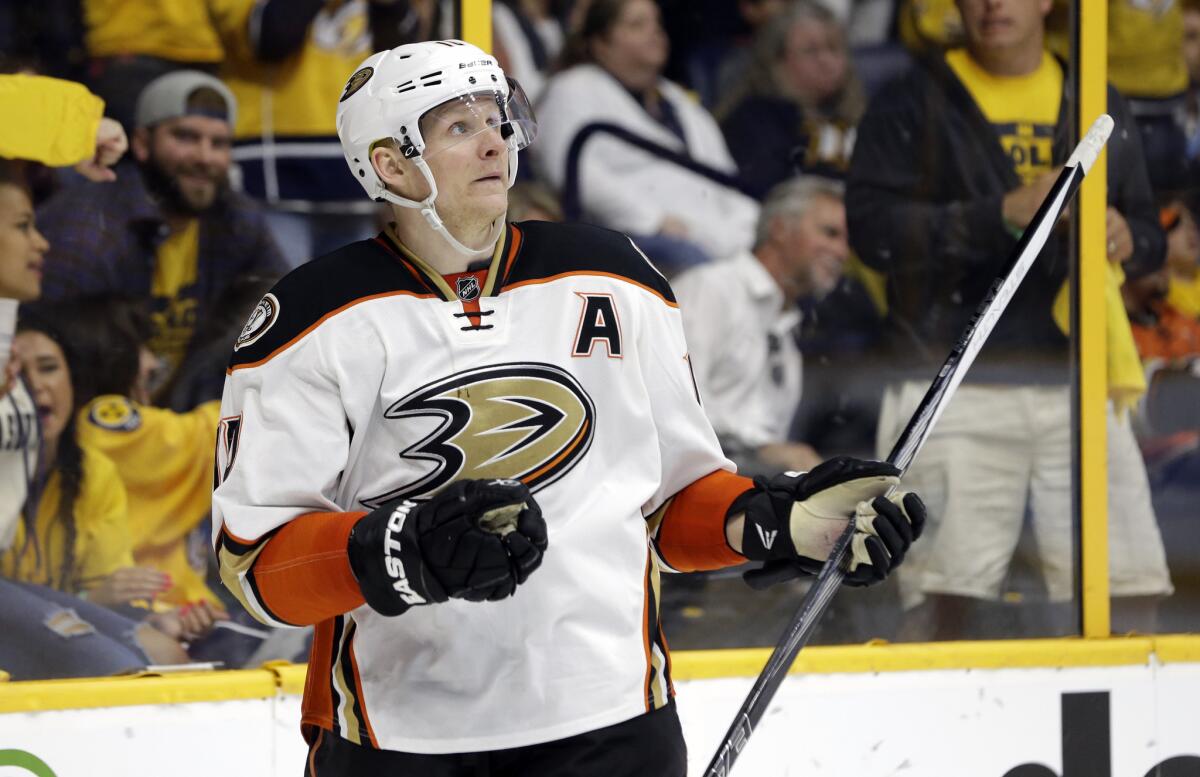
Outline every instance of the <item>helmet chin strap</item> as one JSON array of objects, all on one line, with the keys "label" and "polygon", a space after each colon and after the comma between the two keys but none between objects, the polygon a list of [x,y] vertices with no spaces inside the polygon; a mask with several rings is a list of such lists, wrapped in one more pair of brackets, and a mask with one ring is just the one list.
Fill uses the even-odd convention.
[{"label": "helmet chin strap", "polygon": [[388,201],[406,208],[419,210],[426,223],[448,243],[457,252],[468,257],[476,257],[484,253],[490,253],[503,232],[505,223],[505,214],[501,214],[493,223],[492,230],[484,248],[472,249],[464,245],[450,233],[437,212],[435,203],[438,193],[437,185],[431,171],[423,158],[417,155],[413,160],[430,187],[430,193],[422,202],[401,197],[384,187],[380,197]]}]

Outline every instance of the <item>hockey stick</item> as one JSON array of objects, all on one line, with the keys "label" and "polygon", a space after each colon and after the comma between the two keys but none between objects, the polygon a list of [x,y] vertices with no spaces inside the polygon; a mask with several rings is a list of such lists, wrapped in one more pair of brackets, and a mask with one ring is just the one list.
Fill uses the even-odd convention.
[{"label": "hockey stick", "polygon": [[[1008,270],[996,279],[938,373],[886,459],[904,473],[911,464],[1027,272],[1045,244],[1062,211],[1097,158],[1113,128],[1113,120],[1106,114],[1099,116],[1074,151],[1014,249]],[[802,648],[806,645],[817,623],[845,577],[844,567],[855,524],[850,520],[768,660],[705,771],[704,777],[726,777]],[[780,574],[767,573],[748,580],[758,588],[795,575],[783,566]]]}]

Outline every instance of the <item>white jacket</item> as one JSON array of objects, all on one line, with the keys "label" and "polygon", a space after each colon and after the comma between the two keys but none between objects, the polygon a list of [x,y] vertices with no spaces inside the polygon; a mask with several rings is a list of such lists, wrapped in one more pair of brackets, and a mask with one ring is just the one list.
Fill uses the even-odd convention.
[{"label": "white jacket", "polygon": [[[581,200],[588,220],[637,236],[657,233],[665,217],[671,215],[685,222],[691,239],[720,260],[752,247],[759,206],[752,199],[608,135],[600,133],[587,142],[582,156],[579,179],[582,186]],[[694,160],[733,175],[737,169],[714,118],[677,85],[664,79],[659,82],[660,93],[674,108],[687,139],[687,143],[651,117],[616,79],[596,65],[579,65],[551,78],[537,107],[539,130],[532,150],[537,173],[560,191],[564,181],[568,147],[582,128],[596,122],[611,122],[651,141],[691,156]]]}]

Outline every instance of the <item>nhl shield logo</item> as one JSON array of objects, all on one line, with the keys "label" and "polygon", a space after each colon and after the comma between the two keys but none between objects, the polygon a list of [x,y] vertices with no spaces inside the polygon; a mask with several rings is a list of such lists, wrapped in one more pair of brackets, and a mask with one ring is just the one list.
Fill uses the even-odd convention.
[{"label": "nhl shield logo", "polygon": [[456,282],[458,297],[463,301],[470,301],[476,299],[480,293],[480,289],[477,277],[473,275],[469,275],[458,278]]}]

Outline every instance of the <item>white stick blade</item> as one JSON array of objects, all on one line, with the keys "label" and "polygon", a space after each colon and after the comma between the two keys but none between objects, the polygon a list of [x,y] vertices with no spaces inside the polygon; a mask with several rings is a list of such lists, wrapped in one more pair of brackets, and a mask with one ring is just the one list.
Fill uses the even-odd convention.
[{"label": "white stick blade", "polygon": [[1114,127],[1114,120],[1107,114],[1101,114],[1093,123],[1068,160],[1065,166],[1082,165],[1085,175],[1089,172],[1108,139]]}]

